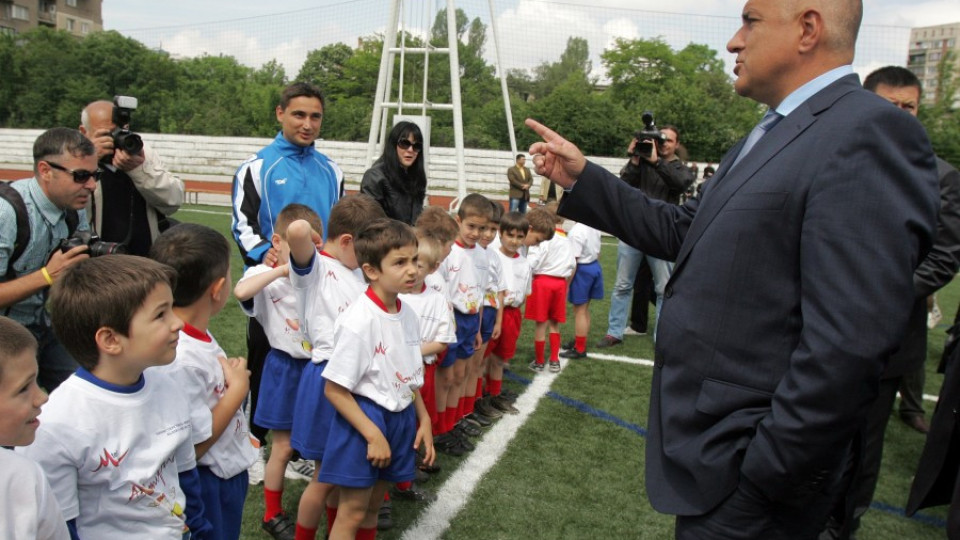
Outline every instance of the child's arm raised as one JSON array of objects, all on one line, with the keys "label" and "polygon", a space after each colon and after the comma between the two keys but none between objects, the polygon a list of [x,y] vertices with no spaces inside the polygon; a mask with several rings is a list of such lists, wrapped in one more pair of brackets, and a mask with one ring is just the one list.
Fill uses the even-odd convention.
[{"label": "child's arm raised", "polygon": [[212,410],[212,436],[201,443],[195,445],[196,459],[200,459],[220,437],[230,424],[236,411],[240,408],[249,390],[249,381],[250,373],[247,369],[246,359],[241,357],[227,359],[223,357],[218,358],[223,370],[226,389],[216,406]]},{"label": "child's arm raised", "polygon": [[302,268],[307,266],[317,252],[317,246],[319,238],[319,234],[315,232],[307,221],[303,220],[296,220],[288,226],[286,235],[288,243],[290,247],[290,261],[296,266]]},{"label": "child's arm raised", "polygon": [[267,286],[275,280],[289,275],[289,264],[284,264],[264,272],[253,275],[249,277],[243,278],[236,284],[234,291],[234,296],[241,302],[247,301],[255,296]]},{"label": "child's arm raised", "polygon": [[380,430],[366,415],[360,408],[351,392],[346,387],[327,379],[325,386],[325,396],[338,412],[342,416],[365,438],[368,444],[367,458],[374,467],[384,468],[389,465],[391,458],[391,453],[389,444]]}]

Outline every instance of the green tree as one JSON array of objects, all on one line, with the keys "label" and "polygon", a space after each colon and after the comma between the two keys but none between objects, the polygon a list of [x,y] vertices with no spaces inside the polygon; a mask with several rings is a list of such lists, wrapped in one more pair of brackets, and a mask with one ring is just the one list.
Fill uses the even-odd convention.
[{"label": "green tree", "polygon": [[960,79],[957,75],[957,59],[953,51],[948,51],[941,60],[938,66],[937,84],[934,89],[924,89],[925,94],[934,94],[934,101],[932,105],[920,107],[919,118],[926,127],[934,149],[937,155],[955,166],[960,166],[960,113],[955,106],[960,96],[958,89],[960,85]]},{"label": "green tree", "polygon": [[534,92],[537,97],[544,97],[552,93],[556,87],[568,80],[572,75],[584,81],[590,81],[590,73],[592,69],[592,64],[589,59],[589,45],[586,39],[578,37],[570,37],[558,62],[544,63],[534,68]]},{"label": "green tree", "polygon": [[[590,155],[616,156],[622,155],[629,141],[630,127],[625,121],[626,116],[622,107],[606,94],[595,91],[594,86],[574,73],[549,95],[532,103],[530,107],[530,115],[575,142],[584,153]],[[518,143],[524,149],[537,139],[530,130],[525,129],[520,131],[521,139]]]},{"label": "green tree", "polygon": [[326,92],[332,87],[332,83],[344,77],[346,73],[347,63],[354,53],[353,49],[342,43],[332,44],[310,51],[297,76],[297,80],[310,82],[316,85]]}]

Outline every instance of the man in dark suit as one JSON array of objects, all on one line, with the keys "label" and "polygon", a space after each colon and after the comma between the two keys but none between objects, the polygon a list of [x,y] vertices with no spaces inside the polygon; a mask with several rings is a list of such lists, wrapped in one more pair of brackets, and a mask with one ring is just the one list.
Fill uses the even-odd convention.
[{"label": "man in dark suit", "polygon": [[516,157],[516,162],[515,166],[509,168],[507,172],[507,177],[509,184],[509,207],[510,211],[518,211],[522,214],[526,212],[530,194],[529,190],[532,184],[532,173],[525,165],[525,156],[519,153]]},{"label": "man in dark suit", "polygon": [[851,66],[863,6],[859,0],[749,0],[742,13],[742,26],[727,45],[736,56],[736,91],[772,109],[751,136],[731,148],[700,198],[675,206],[652,200],[586,159],[573,144],[531,119],[526,123],[545,139],[529,148],[538,171],[570,191],[560,206],[560,214],[608,232],[657,257],[677,262],[664,296],[657,338],[646,449],[646,489],[654,509],[677,515],[677,538],[816,538],[856,459],[855,436],[875,395],[883,365],[903,335],[913,294],[912,272],[931,246],[939,200],[934,155],[920,123],[862,88]]}]

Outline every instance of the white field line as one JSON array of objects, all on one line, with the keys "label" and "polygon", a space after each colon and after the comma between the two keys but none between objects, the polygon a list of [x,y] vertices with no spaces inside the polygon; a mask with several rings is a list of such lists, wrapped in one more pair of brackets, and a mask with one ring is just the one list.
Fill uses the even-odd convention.
[{"label": "white field line", "polygon": [[[476,444],[476,448],[448,478],[437,494],[439,498],[427,508],[413,525],[401,536],[405,540],[429,540],[441,538],[451,522],[470,499],[473,492],[484,475],[496,464],[519,429],[533,413],[541,399],[547,394],[557,375],[547,372],[536,375],[525,391],[521,393],[514,406],[521,412],[516,415],[505,414]],[[561,366],[566,367],[566,361],[561,358]]]},{"label": "white field line", "polygon": [[193,208],[189,208],[181,207],[177,212],[186,212],[206,214],[217,215],[229,216],[232,214],[229,212],[225,212],[206,210]]}]

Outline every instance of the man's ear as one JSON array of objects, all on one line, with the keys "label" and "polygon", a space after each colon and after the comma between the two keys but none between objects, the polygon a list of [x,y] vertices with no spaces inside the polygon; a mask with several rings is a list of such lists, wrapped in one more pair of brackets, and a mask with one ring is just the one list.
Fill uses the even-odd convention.
[{"label": "man's ear", "polygon": [[122,335],[110,327],[100,327],[95,334],[95,341],[99,350],[104,353],[113,356],[120,355],[123,351]]},{"label": "man's ear", "polygon": [[816,49],[822,42],[824,35],[824,25],[822,16],[818,11],[810,9],[804,12],[800,15],[799,20],[802,30],[799,42],[798,47],[800,53],[808,53]]}]

